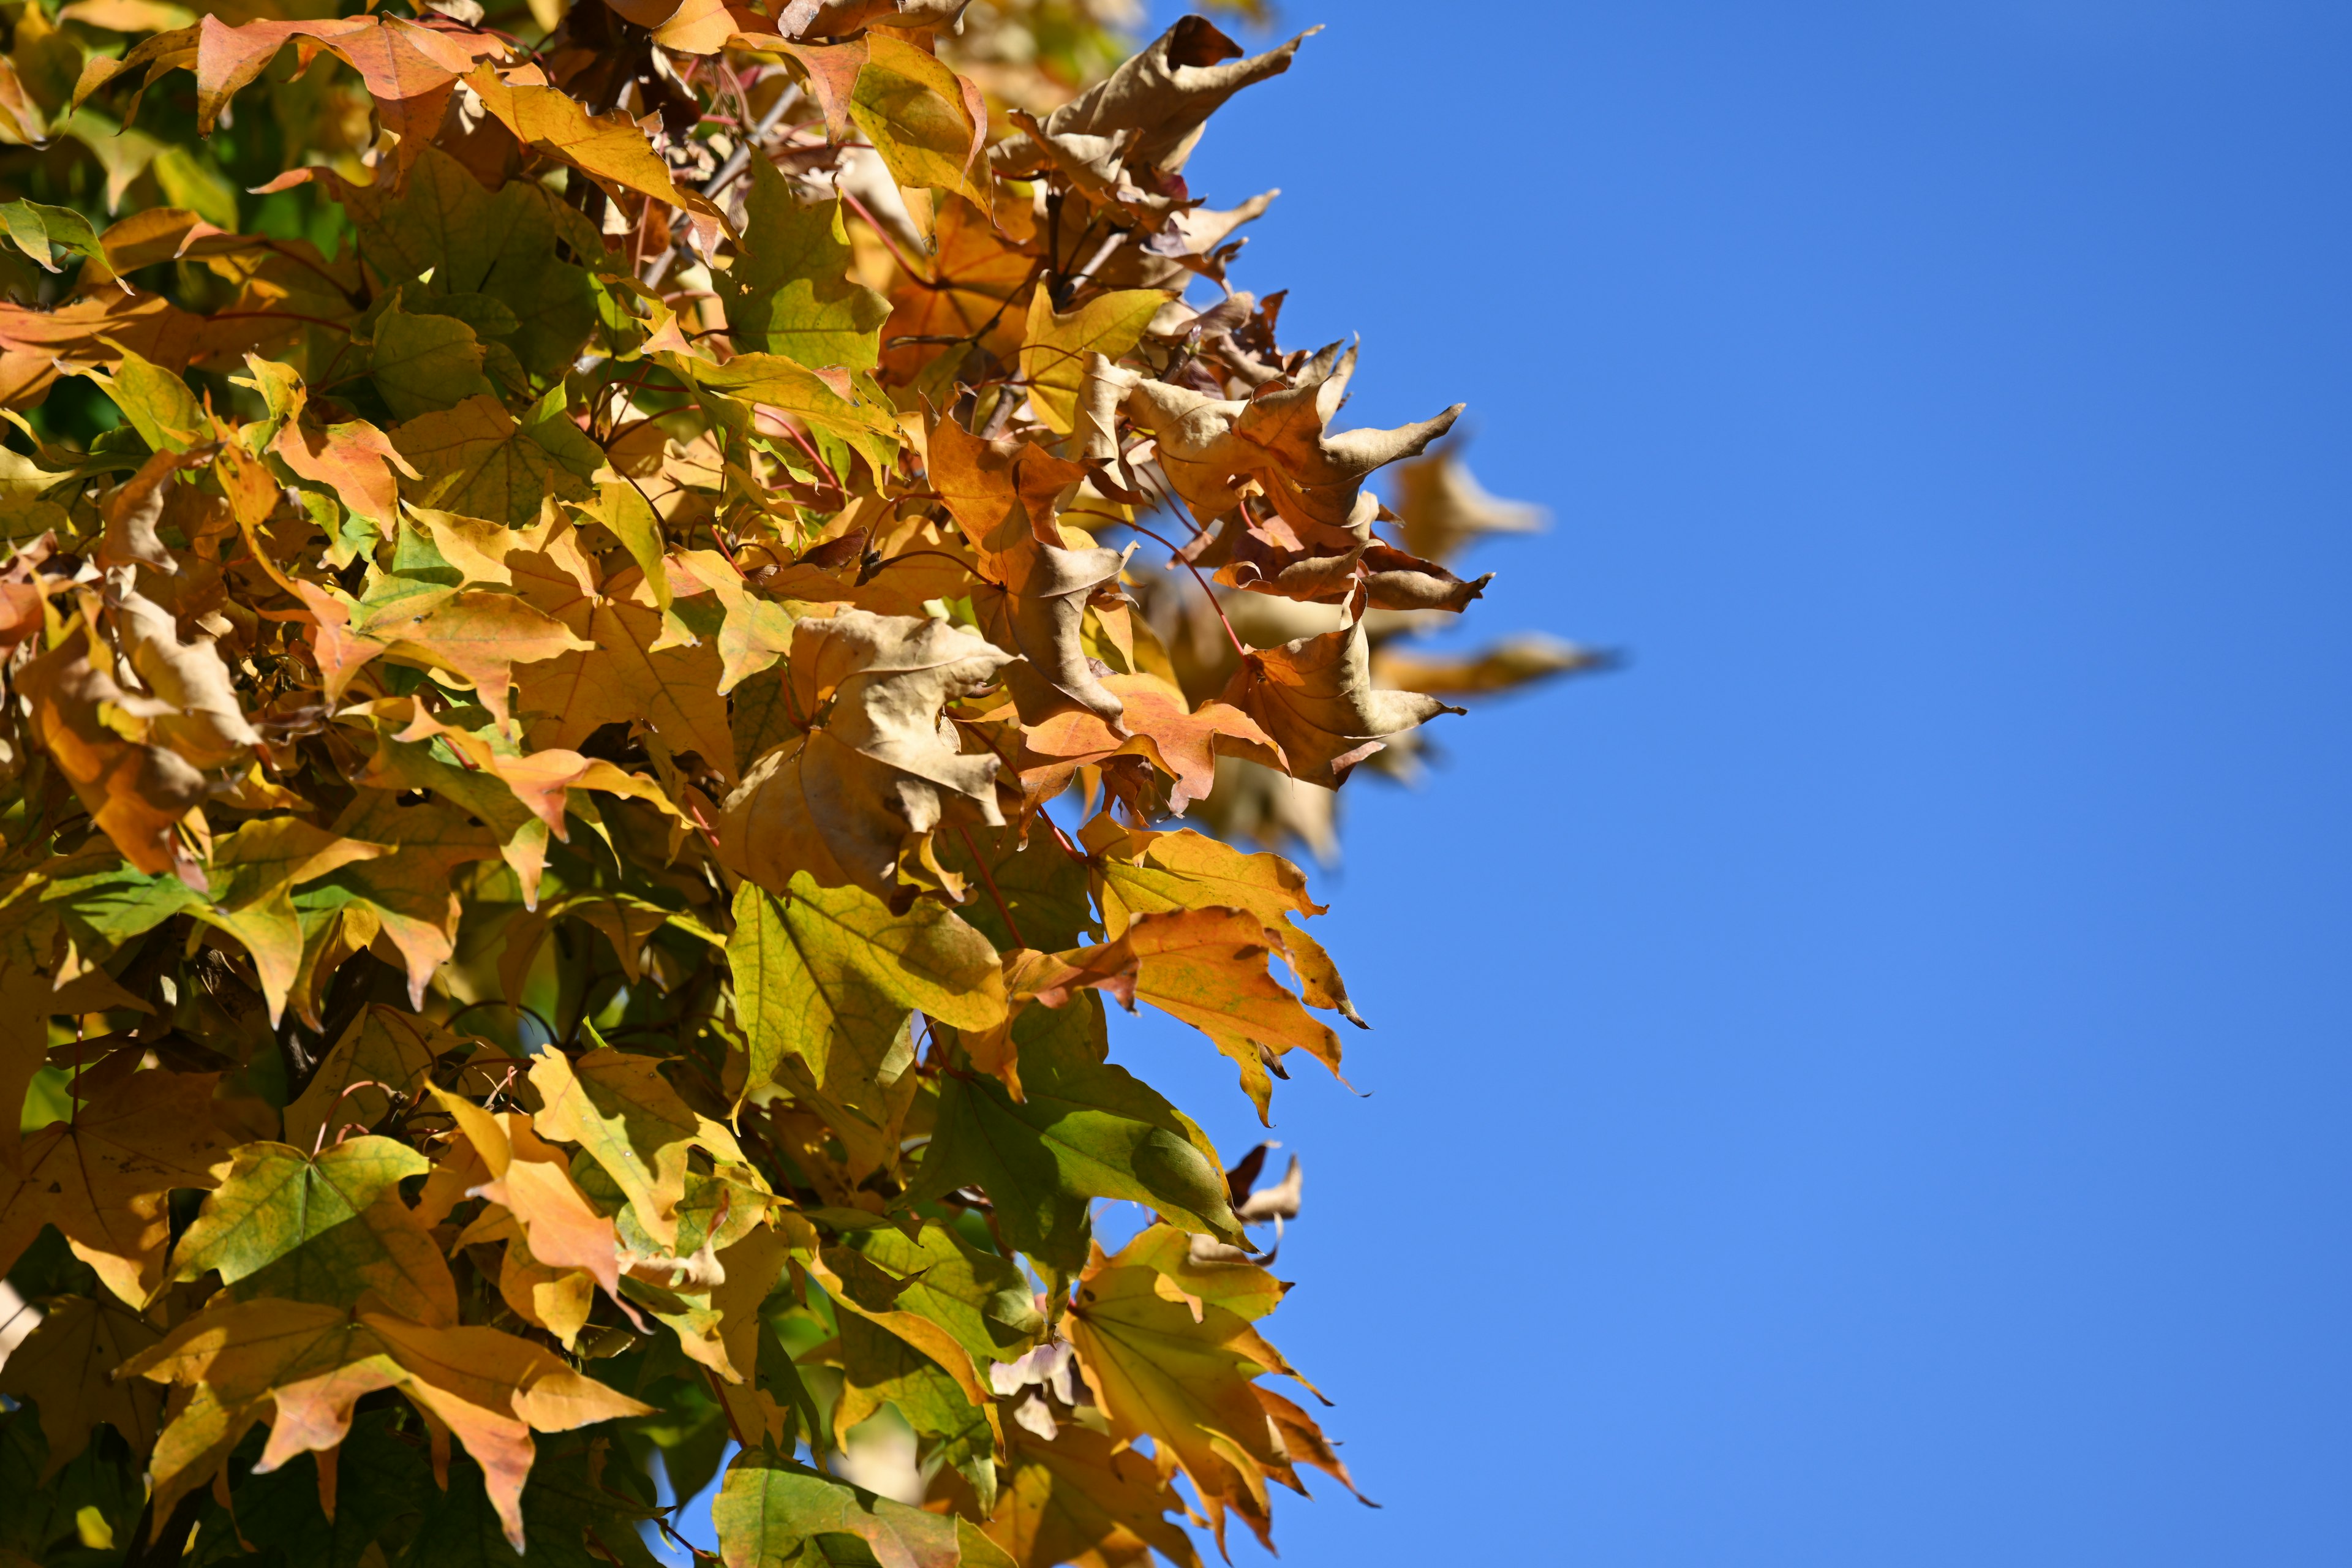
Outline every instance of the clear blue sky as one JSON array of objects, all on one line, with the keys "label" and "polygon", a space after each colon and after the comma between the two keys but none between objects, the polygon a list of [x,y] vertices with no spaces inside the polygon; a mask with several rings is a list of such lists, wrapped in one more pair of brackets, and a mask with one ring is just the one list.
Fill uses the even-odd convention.
[{"label": "clear blue sky", "polygon": [[[1555,509],[1548,539],[1497,546],[1477,628],[1539,627],[1632,649],[1631,669],[1440,722],[1450,761],[1417,796],[1361,781],[1323,931],[1378,1031],[1350,1039],[1360,1100],[1305,1068],[1277,1093],[1276,1133],[1307,1160],[1307,1208],[1280,1260],[1298,1288],[1268,1330],[1339,1405],[1327,1418],[1379,1513],[1339,1493],[1276,1505],[1289,1568],[1555,1563],[1586,1568],[2153,1568],[2352,1563],[2352,10],[2263,0],[1975,0],[1882,5],[1635,3],[1463,6],[1351,0],[1288,16],[1329,24],[1290,72],[1223,111],[1188,173],[1218,205],[1282,186],[1238,273],[1244,287],[1294,289],[1283,323],[1297,344],[1363,333],[1355,420],[1391,425],[1464,399],[1488,486]],[[1134,1026],[1114,1048],[1241,1152],[1255,1127],[1221,1060],[1181,1029]]]},{"label": "clear blue sky", "polygon": [[[1335,1495],[1276,1510],[1290,1568],[1451,1563],[2006,1568],[2352,1563],[2352,9],[2260,0],[1470,5],[1292,3],[1286,20],[1328,23],[1289,74],[1231,103],[1188,171],[1217,205],[1279,184],[1239,271],[1244,287],[1294,289],[1283,324],[1299,344],[1363,333],[1354,416],[1386,426],[1464,399],[1489,488],[1553,507],[1555,532],[1481,559],[1502,574],[1473,625],[1541,627],[1633,649],[1629,671],[1440,722],[1452,761],[1418,796],[1362,781],[1324,933],[1379,1029],[1350,1042],[1365,1101],[1301,1074],[1276,1097],[1277,1134],[1306,1157],[1308,1203],[1280,1269],[1300,1284],[1270,1331],[1339,1404],[1328,1421],[1381,1513]],[[1174,1029],[1132,1031],[1119,1054],[1208,1117],[1220,1143],[1245,1149],[1252,1123],[1219,1062]]]}]

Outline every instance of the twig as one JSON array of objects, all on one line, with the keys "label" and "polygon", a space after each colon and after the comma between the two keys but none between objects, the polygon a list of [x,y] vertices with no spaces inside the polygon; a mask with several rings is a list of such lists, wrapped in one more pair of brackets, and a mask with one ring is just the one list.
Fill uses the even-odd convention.
[{"label": "twig", "polygon": [[1019,931],[1018,926],[967,827],[959,821],[957,829],[972,856],[982,882],[1005,921],[1008,931],[1016,946],[1024,948],[1028,945]]},{"label": "twig", "polygon": [[1192,575],[1207,597],[1210,606],[1216,615],[1237,655],[1245,659],[1249,651],[1241,642],[1213,588],[1192,562],[1183,558],[1178,549],[1159,534],[1137,522],[1130,521],[1129,526],[1170,549],[1171,563],[1181,562]]}]

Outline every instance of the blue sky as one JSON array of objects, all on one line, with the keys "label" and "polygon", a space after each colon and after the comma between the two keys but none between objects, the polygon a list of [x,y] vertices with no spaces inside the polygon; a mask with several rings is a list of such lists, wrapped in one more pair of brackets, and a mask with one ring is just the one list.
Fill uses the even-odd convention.
[{"label": "blue sky", "polygon": [[[1302,1073],[1277,1096],[1276,1132],[1307,1162],[1307,1208],[1281,1260],[1299,1287],[1269,1329],[1339,1404],[1328,1422],[1380,1513],[1334,1496],[1277,1510],[1284,1562],[1318,1564],[2338,1564],[2352,1560],[2351,1030],[2352,796],[2352,11],[2290,3],[1628,4],[1462,9],[1354,0],[1286,19],[1329,22],[1289,74],[1232,102],[1187,172],[1216,204],[1282,186],[1238,270],[1244,287],[1293,289],[1283,323],[1297,343],[1363,334],[1353,417],[1387,426],[1466,400],[1473,465],[1491,489],[1554,509],[1547,539],[1496,545],[1474,629],[1543,628],[1632,649],[1629,670],[1440,721],[1450,760],[1418,795],[1361,781],[1324,932],[1378,1030],[1350,1041],[1362,1100]],[[1239,1151],[1253,1125],[1220,1064],[1180,1031],[1136,1028],[1118,1047]]]},{"label": "blue sky", "polygon": [[[1277,1091],[1276,1134],[1307,1161],[1307,1205],[1279,1268],[1299,1285],[1269,1331],[1339,1404],[1327,1418],[1378,1513],[1337,1492],[1276,1508],[1291,1568],[1457,1563],[1931,1568],[2340,1564],[2352,1560],[2352,1089],[2347,955],[2351,951],[2352,227],[2347,219],[2352,11],[2282,3],[1646,4],[1448,7],[1352,0],[1288,20],[1329,22],[1288,74],[1228,106],[1187,172],[1217,205],[1281,186],[1237,273],[1243,287],[1293,289],[1283,324],[1297,344],[1363,334],[1352,419],[1388,426],[1466,400],[1473,465],[1491,489],[1554,509],[1549,537],[1496,546],[1477,632],[1533,626],[1631,649],[1630,669],[1440,721],[1448,760],[1418,795],[1360,781],[1322,932],[1377,1028],[1349,1042],[1360,1100],[1305,1070]],[[1144,1023],[1116,1036],[1117,1058],[1175,1094],[1235,1154],[1257,1134],[1227,1069],[1196,1036]]]}]

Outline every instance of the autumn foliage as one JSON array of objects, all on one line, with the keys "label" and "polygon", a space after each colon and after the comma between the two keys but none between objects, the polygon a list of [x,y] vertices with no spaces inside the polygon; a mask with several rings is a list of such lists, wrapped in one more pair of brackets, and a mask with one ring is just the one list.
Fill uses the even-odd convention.
[{"label": "autumn foliage", "polygon": [[1192,16],[1122,63],[1100,0],[590,1],[369,7],[8,0],[0,85],[0,518],[12,551],[0,573],[0,1266],[40,1323],[0,1371],[0,1563],[648,1563],[657,1468],[689,1496],[727,1463],[715,1515],[729,1567],[1198,1563],[1185,1521],[1268,1534],[1271,1494],[1313,1467],[1351,1488],[1302,1375],[1260,1331],[1287,1288],[1264,1266],[1299,1184],[1221,1155],[1195,1122],[1109,1058],[1108,1018],[1148,1004],[1205,1035],[1261,1114],[1302,1057],[1341,1070],[1340,1021],[1360,1026],[1285,841],[1328,851],[1331,794],[1358,769],[1408,770],[1421,726],[1465,698],[1587,662],[1538,637],[1445,656],[1412,647],[1480,595],[1444,564],[1479,535],[1534,525],[1427,449],[1458,410],[1391,430],[1344,427],[1355,347],[1286,348],[1278,307],[1227,283],[1263,195],[1222,210],[1190,194],[1182,170],[1213,110],[1290,67],[1299,38],[1254,56]]}]

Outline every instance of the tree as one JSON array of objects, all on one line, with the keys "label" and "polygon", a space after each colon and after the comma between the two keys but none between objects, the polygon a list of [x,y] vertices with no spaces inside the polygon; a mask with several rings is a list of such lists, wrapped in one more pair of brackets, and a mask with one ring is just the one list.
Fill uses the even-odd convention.
[{"label": "tree", "polygon": [[[0,1559],[366,1564],[647,1560],[656,1458],[683,1496],[729,1464],[716,1510],[728,1565],[1197,1563],[1182,1519],[1268,1533],[1270,1489],[1313,1466],[1353,1486],[1313,1415],[1264,1380],[1303,1380],[1257,1327],[1285,1292],[1247,1227],[1297,1214],[1298,1175],[1262,1187],[1263,1146],[1230,1170],[1195,1121],[1108,1058],[1110,1009],[1152,1005],[1206,1035],[1264,1116],[1294,1054],[1340,1069],[1336,1016],[1360,1026],[1297,867],[1230,839],[1328,838],[1328,796],[1359,765],[1394,765],[1445,700],[1590,662],[1565,646],[1519,639],[1467,660],[1413,654],[1398,640],[1479,596],[1441,563],[1476,534],[1529,525],[1439,458],[1409,468],[1391,512],[1365,480],[1444,436],[1457,409],[1396,430],[1333,429],[1357,352],[1281,347],[1279,302],[1225,287],[1254,200],[1219,211],[1188,194],[1184,162],[1218,105],[1287,68],[1300,39],[1252,57],[1196,16],[1124,62],[1088,4],[941,0],[592,0],[373,8],[12,0],[0,85],[0,370],[4,795],[0,823],[0,1267],[42,1320],[0,1373]],[[1092,1229],[1103,1199],[1151,1217],[1108,1252]]]}]

